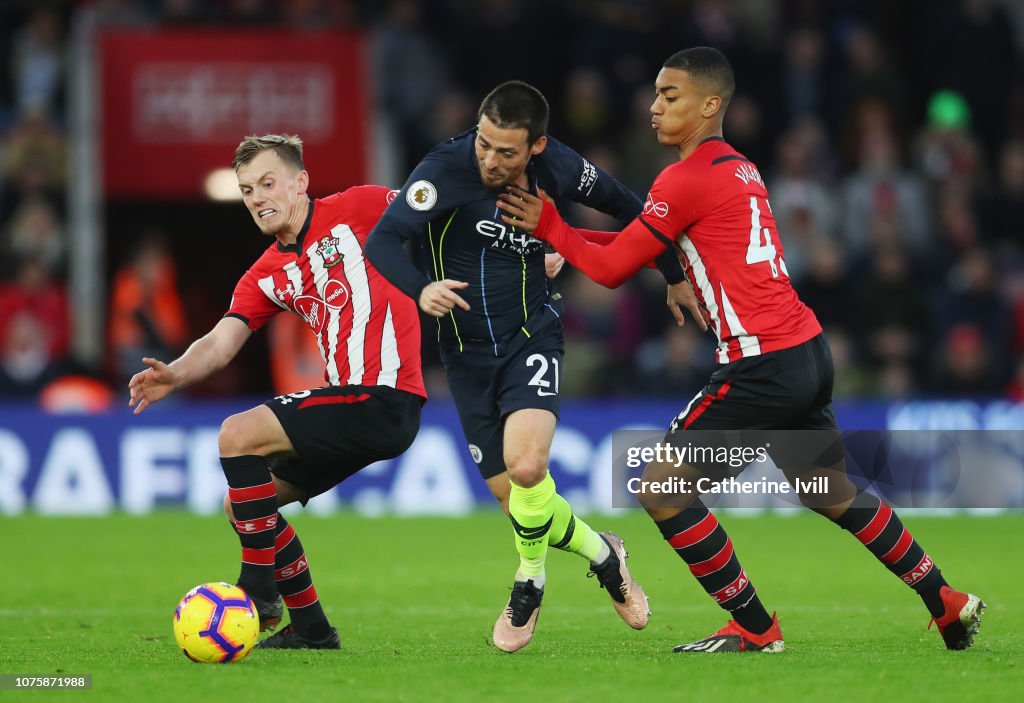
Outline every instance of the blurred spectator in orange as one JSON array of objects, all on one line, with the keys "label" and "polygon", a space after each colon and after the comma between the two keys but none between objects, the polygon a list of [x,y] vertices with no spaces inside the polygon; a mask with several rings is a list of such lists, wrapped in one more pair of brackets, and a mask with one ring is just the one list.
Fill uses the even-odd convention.
[{"label": "blurred spectator in orange", "polygon": [[143,237],[133,257],[115,275],[111,297],[109,317],[109,331],[111,358],[116,365],[116,374],[119,380],[127,380],[134,373],[143,355],[161,358],[176,357],[188,338],[188,330],[178,289],[176,267],[162,236],[151,232]]}]

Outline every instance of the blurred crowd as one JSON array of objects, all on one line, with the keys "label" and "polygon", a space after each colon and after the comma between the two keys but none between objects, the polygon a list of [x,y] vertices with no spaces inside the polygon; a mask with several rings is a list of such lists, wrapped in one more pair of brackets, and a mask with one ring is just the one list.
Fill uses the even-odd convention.
[{"label": "blurred crowd", "polygon": [[[0,396],[35,395],[54,377],[74,370],[68,356],[65,104],[68,36],[74,7],[90,5],[105,24],[348,27],[367,33],[375,106],[396,155],[392,186],[397,187],[431,145],[474,124],[477,101],[493,86],[512,77],[527,80],[545,92],[552,106],[551,133],[626,182],[641,196],[674,154],[658,146],[648,119],[655,75],[666,56],[692,45],[722,48],[734,65],[738,87],[725,121],[725,139],[758,164],[765,179],[794,285],[825,326],[837,361],[837,397],[1024,397],[1024,2],[1017,0],[380,0],[272,2],[268,0],[85,0],[71,3],[5,3],[0,10],[0,90]],[[656,272],[646,272],[615,292],[603,289],[566,268],[557,281],[566,302],[567,358],[563,388],[572,395],[661,394],[691,397],[713,368],[713,339],[690,324],[678,329],[664,306],[664,286]],[[111,273],[107,368],[86,370],[119,385],[141,350],[170,357],[201,332],[181,309],[180,272],[159,234],[144,236]],[[570,217],[591,229],[613,229],[616,224],[584,210],[573,210]],[[434,359],[430,367],[432,391],[445,391]]]}]

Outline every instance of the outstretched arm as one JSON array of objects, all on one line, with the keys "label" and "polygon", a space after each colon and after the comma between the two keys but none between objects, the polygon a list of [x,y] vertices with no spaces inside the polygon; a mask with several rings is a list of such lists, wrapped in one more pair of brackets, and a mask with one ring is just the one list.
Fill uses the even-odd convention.
[{"label": "outstretched arm", "polygon": [[[504,222],[528,229],[536,221],[533,237],[549,243],[572,264],[593,280],[610,288],[617,287],[665,250],[666,244],[660,240],[637,218],[620,233],[607,233],[599,238],[610,238],[609,244],[603,246],[592,243],[562,220],[553,204],[524,191],[517,191],[515,195],[502,194],[499,206],[508,214],[502,215]],[[542,207],[540,218],[536,217],[537,210]]]},{"label": "outstretched arm", "polygon": [[169,395],[175,390],[193,385],[226,366],[235,356],[253,332],[244,321],[234,317],[225,317],[208,333],[194,342],[181,357],[169,364],[146,356],[142,361],[148,368],[135,374],[129,382],[129,406],[134,408],[134,413],[138,414],[151,404]]}]

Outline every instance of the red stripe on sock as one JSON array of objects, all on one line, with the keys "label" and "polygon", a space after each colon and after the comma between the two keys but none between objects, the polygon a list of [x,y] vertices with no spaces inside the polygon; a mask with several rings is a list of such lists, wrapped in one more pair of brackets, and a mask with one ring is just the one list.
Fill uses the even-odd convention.
[{"label": "red stripe on sock", "polygon": [[318,601],[318,596],[315,587],[311,584],[309,587],[293,595],[281,595],[285,604],[289,609],[306,607]]},{"label": "red stripe on sock", "polygon": [[313,406],[333,404],[348,404],[362,402],[370,398],[370,394],[364,393],[357,396],[348,395],[330,396],[310,397],[303,401],[298,407],[300,409]]},{"label": "red stripe on sock", "polygon": [[260,565],[273,565],[275,557],[275,548],[263,548],[259,549],[247,548],[242,548],[242,561],[246,563]]},{"label": "red stripe on sock", "polygon": [[744,570],[741,569],[741,573],[735,580],[725,587],[711,594],[711,597],[719,604],[723,603],[738,595],[749,582]]},{"label": "red stripe on sock", "polygon": [[689,416],[684,422],[683,429],[687,429],[692,423],[704,413],[714,400],[722,400],[728,392],[731,386],[731,381],[726,381],[720,388],[714,396],[709,395],[704,397],[698,406]]},{"label": "red stripe on sock", "polygon": [[728,563],[734,552],[733,545],[730,538],[727,538],[727,542],[719,552],[709,559],[689,566],[691,573],[696,577],[700,577],[708,575],[717,571],[723,567]]},{"label": "red stripe on sock", "polygon": [[718,520],[710,513],[695,525],[675,535],[668,540],[670,545],[676,549],[692,546],[705,538],[718,526]]},{"label": "red stripe on sock", "polygon": [[913,538],[910,532],[904,527],[900,538],[891,550],[879,558],[885,565],[893,565],[906,555],[913,542]]},{"label": "red stripe on sock", "polygon": [[262,499],[272,498],[276,496],[276,491],[273,481],[261,485],[243,488],[228,488],[229,499],[231,503],[238,503]]},{"label": "red stripe on sock", "polygon": [[875,515],[866,527],[855,534],[855,537],[865,545],[870,544],[883,531],[892,515],[892,509],[887,503],[883,501],[877,510]]},{"label": "red stripe on sock", "polygon": [[932,569],[934,565],[930,557],[926,553],[914,569],[901,576],[902,580],[909,585],[912,586],[926,576]]},{"label": "red stripe on sock", "polygon": [[304,554],[292,563],[275,571],[275,580],[278,581],[286,580],[299,574],[308,569],[308,563]]},{"label": "red stripe on sock", "polygon": [[276,536],[275,541],[275,550],[280,551],[288,545],[295,536],[295,533],[290,523],[281,533]]},{"label": "red stripe on sock", "polygon": [[274,529],[277,522],[277,514],[275,513],[265,517],[247,520],[236,520],[235,524],[236,530],[241,534],[254,534]]}]

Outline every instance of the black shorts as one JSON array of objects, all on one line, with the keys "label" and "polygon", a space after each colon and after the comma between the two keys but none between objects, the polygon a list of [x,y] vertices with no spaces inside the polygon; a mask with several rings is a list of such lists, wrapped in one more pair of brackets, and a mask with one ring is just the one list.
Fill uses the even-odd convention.
[{"label": "black shorts", "polygon": [[[813,464],[828,465],[842,457],[838,426],[832,405],[834,374],[833,362],[826,338],[823,333],[804,343],[790,348],[741,359],[721,366],[713,373],[709,382],[672,422],[665,439],[666,444],[686,444],[685,431],[707,431],[703,438],[707,442],[760,444],[772,438],[760,439],[751,433],[744,437],[731,433],[717,435],[719,431],[763,431],[796,430],[813,432],[776,432],[775,449],[769,452],[783,471],[790,462],[803,460],[808,452],[813,452]],[[789,454],[793,452],[799,455],[795,460]]]},{"label": "black shorts", "polygon": [[419,429],[422,398],[414,394],[384,386],[351,386],[324,387],[275,397],[265,403],[275,414],[299,456],[295,458],[270,460],[271,473],[304,491],[303,504],[311,498],[330,489],[369,464],[398,456],[410,446]]},{"label": "black shorts", "polygon": [[485,480],[506,471],[503,455],[503,430],[505,418],[512,412],[523,409],[549,409],[557,418],[559,411],[559,388],[564,342],[560,327],[553,327],[535,334],[501,358],[478,352],[456,352],[441,350],[449,386],[472,457]]}]

